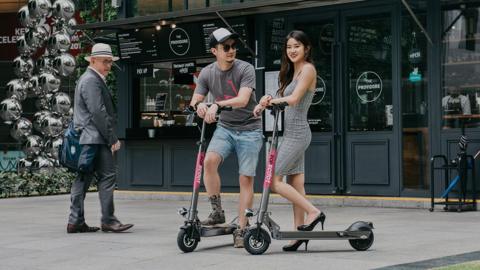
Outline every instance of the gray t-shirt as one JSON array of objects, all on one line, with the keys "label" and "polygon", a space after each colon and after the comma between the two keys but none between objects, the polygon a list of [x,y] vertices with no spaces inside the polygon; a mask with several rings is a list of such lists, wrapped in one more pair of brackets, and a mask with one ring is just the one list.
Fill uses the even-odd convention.
[{"label": "gray t-shirt", "polygon": [[[239,59],[235,59],[232,68],[226,71],[220,70],[216,62],[210,64],[204,68],[200,72],[195,90],[195,93],[205,96],[210,92],[216,101],[226,100],[236,97],[240,88],[247,87],[255,90],[255,71],[252,65]],[[234,109],[231,111],[224,111],[220,114],[219,125],[239,131],[261,129],[261,119],[253,117],[253,109],[257,104],[255,94],[253,90],[249,101],[246,107]]]}]

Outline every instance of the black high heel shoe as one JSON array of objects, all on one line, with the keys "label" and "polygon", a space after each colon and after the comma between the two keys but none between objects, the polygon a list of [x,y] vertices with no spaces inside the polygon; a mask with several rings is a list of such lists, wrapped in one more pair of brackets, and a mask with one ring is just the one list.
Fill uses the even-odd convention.
[{"label": "black high heel shoe", "polygon": [[308,245],[309,240],[297,240],[297,241],[291,244],[290,244],[283,246],[282,250],[288,252],[293,251],[297,251],[298,248],[304,243],[305,243],[305,251],[307,251]]},{"label": "black high heel shoe", "polygon": [[323,212],[319,212],[321,213],[309,224],[308,225],[306,224],[298,226],[297,229],[300,231],[312,231],[316,225],[320,222],[322,227],[322,231],[324,228],[324,224],[326,217],[326,216]]}]

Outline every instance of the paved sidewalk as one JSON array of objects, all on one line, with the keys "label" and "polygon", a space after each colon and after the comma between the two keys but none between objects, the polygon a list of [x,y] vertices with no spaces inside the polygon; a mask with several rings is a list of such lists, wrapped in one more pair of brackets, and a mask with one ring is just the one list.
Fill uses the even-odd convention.
[{"label": "paved sidewalk", "polygon": [[[61,270],[113,269],[117,270],[148,269],[206,269],[211,270],[246,269],[373,269],[377,268],[396,269],[423,269],[476,259],[480,257],[480,212],[449,213],[438,211],[431,213],[424,209],[410,209],[325,206],[321,209],[327,214],[326,230],[343,230],[356,220],[372,221],[375,227],[375,241],[371,249],[365,252],[354,251],[346,241],[312,241],[307,252],[284,253],[281,248],[287,242],[274,240],[265,254],[260,256],[249,255],[245,250],[232,248],[232,236],[203,238],[195,252],[184,255],[177,247],[176,237],[183,220],[176,213],[178,208],[189,205],[189,201],[175,201],[121,198],[116,199],[116,213],[119,219],[126,223],[135,223],[135,227],[128,233],[115,234],[111,233],[76,234],[68,235],[66,231],[66,222],[69,209],[69,196],[63,195],[43,197],[0,199],[1,228],[0,233],[0,270],[36,269]],[[285,229],[291,229],[291,207],[287,204],[271,204],[272,218]],[[88,225],[97,226],[100,219],[97,193],[89,193],[86,200],[86,216]],[[236,203],[230,200],[223,205],[227,210],[227,219],[235,216]],[[210,208],[203,197],[200,206],[200,214],[204,218]]]}]

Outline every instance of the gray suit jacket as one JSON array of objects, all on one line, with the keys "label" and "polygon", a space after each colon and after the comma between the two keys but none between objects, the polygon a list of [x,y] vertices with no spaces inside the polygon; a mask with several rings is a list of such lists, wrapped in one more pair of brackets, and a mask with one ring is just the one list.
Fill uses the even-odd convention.
[{"label": "gray suit jacket", "polygon": [[113,145],[118,139],[115,133],[116,119],[115,109],[112,102],[112,98],[105,83],[97,73],[89,68],[85,72],[78,81],[75,89],[74,108],[74,114],[73,119],[75,128],[83,130],[80,137],[80,144],[100,144]]}]

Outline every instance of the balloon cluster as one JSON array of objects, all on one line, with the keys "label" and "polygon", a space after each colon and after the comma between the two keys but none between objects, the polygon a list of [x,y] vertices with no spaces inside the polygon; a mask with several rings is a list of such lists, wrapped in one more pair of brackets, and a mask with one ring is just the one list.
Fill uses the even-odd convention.
[{"label": "balloon cluster", "polygon": [[[71,120],[73,112],[69,95],[60,91],[61,77],[66,77],[72,74],[76,67],[76,62],[74,57],[68,53],[71,45],[70,36],[76,32],[71,27],[77,24],[74,18],[75,6],[71,0],[29,0],[27,4],[18,10],[18,19],[23,27],[28,28],[24,35],[18,38],[17,45],[19,56],[14,59],[13,64],[14,73],[19,77],[7,82],[7,98],[0,103],[0,116],[6,124],[12,125],[10,134],[13,138],[21,143],[26,157],[18,162],[18,168],[20,172],[33,170],[38,171],[51,171],[54,166],[58,165],[58,148],[62,141],[60,136]],[[27,97],[33,97],[37,99],[35,104],[38,110],[35,114],[32,121],[22,116],[22,103]],[[33,56],[38,54],[44,49],[44,53],[34,61]]]}]

